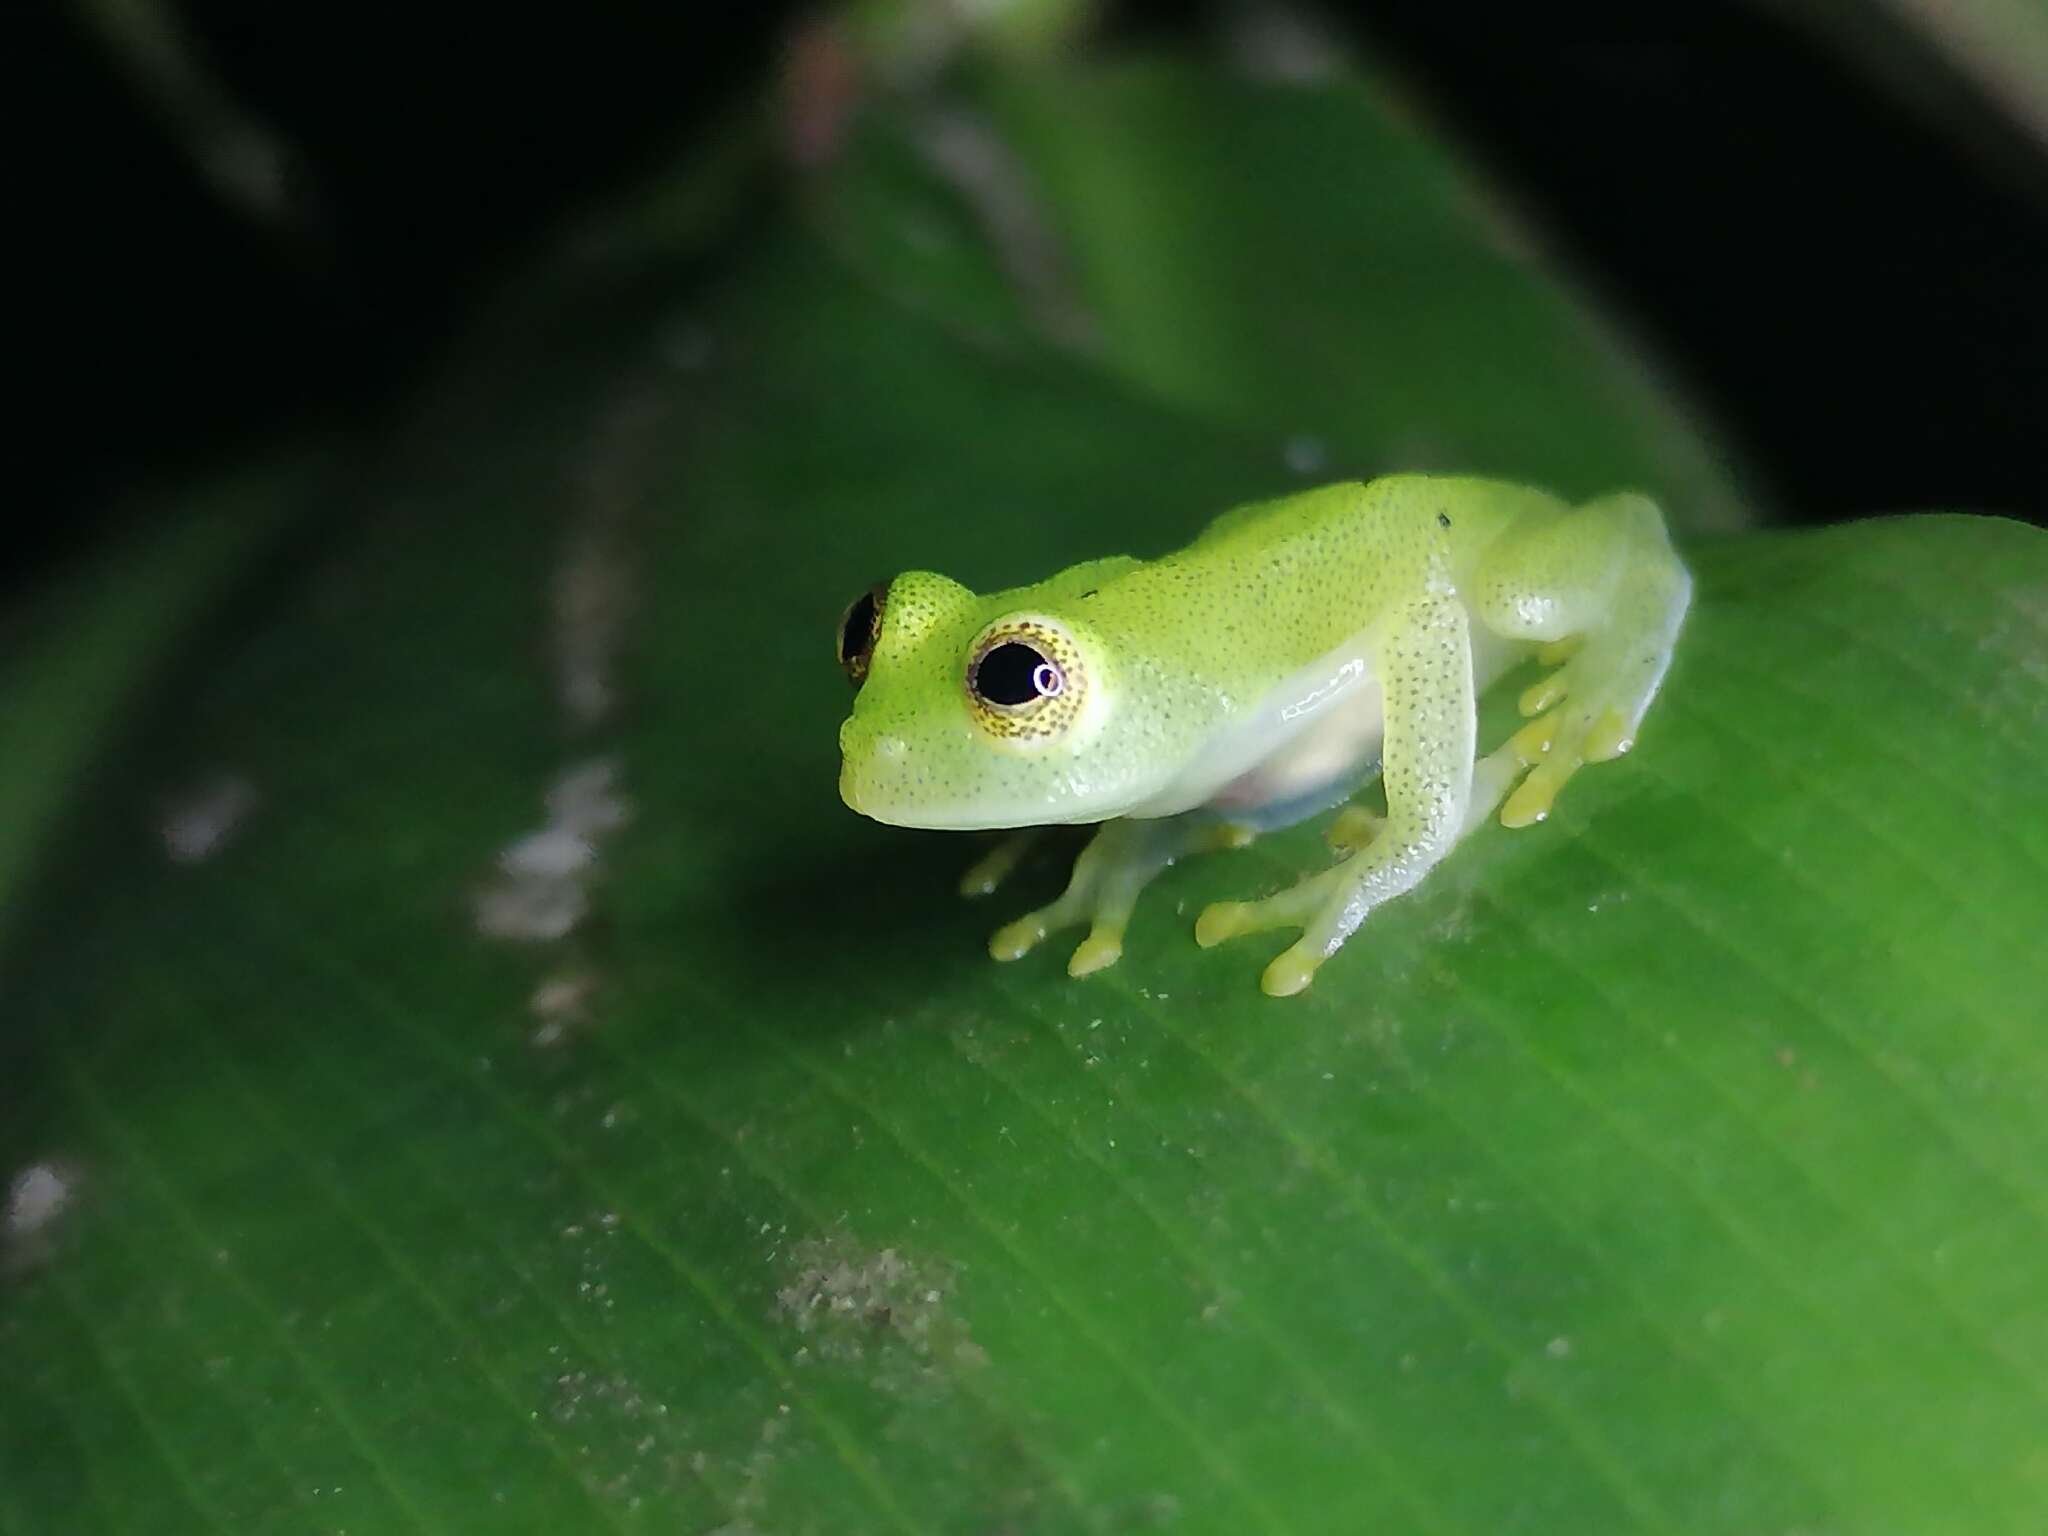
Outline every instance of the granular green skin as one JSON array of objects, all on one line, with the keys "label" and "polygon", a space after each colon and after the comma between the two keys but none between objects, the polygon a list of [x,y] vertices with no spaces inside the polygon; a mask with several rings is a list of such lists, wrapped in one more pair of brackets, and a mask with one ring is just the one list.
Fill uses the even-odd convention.
[{"label": "granular green skin", "polygon": [[[1195,929],[1202,944],[1269,928],[1301,928],[1302,938],[1267,968],[1262,985],[1275,996],[1298,991],[1377,905],[1411,888],[1496,806],[1511,827],[1539,821],[1576,768],[1626,751],[1666,669],[1692,589],[1652,502],[1625,492],[1575,508],[1536,490],[1475,479],[1400,476],[1331,486],[1226,512],[1188,547],[1148,563],[1122,557],[1085,562],[1036,585],[980,597],[939,574],[908,572],[883,590],[871,640],[841,656],[860,688],[841,734],[843,799],[861,813],[897,826],[987,829],[1104,821],[1062,898],[999,931],[991,950],[1012,959],[1060,927],[1091,924],[1070,968],[1078,975],[1115,961],[1137,891],[1178,855],[1232,841],[1324,808],[1379,762],[1388,816],[1340,820],[1338,838],[1362,843],[1336,865],[1265,901],[1210,906]],[[1534,649],[1557,669],[1522,697],[1531,722],[1489,755],[1476,751],[1476,696],[1485,683]],[[1006,648],[984,682],[979,665],[1000,647]]]}]

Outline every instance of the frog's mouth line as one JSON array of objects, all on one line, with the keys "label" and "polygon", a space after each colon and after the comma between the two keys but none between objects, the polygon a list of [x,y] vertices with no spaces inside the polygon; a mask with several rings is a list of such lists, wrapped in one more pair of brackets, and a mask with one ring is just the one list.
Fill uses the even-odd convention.
[{"label": "frog's mouth line", "polygon": [[1093,808],[1080,812],[1061,812],[1049,806],[1042,811],[1023,811],[1011,814],[950,813],[939,807],[902,808],[876,804],[861,795],[857,777],[848,764],[843,763],[838,785],[842,800],[851,810],[883,825],[915,830],[974,832],[1012,830],[1027,826],[1092,825],[1128,814],[1128,807]]}]

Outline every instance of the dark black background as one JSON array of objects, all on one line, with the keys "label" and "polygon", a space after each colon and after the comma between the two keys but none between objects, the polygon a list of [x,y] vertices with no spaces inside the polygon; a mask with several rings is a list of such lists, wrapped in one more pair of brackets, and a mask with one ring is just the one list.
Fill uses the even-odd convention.
[{"label": "dark black background", "polygon": [[[568,210],[660,163],[727,105],[765,88],[790,7],[717,8],[623,0],[534,13],[190,0],[182,14],[229,92],[298,147],[298,236],[262,231],[219,202],[99,42],[56,9],[24,8],[4,24],[15,99],[26,107],[14,189],[16,375],[30,396],[13,438],[27,485],[5,568],[19,576],[94,533],[116,491],[235,452],[308,412],[370,412],[400,392],[487,274]],[[1796,518],[1819,521],[1886,509],[1937,506],[2000,510],[2048,522],[2042,443],[2048,400],[2048,158],[1929,55],[1911,65],[1920,110],[1830,44],[1738,4],[1671,5],[1618,12],[1556,0],[1515,11],[1410,3],[1329,9],[1414,79],[1438,117],[1661,357]],[[1116,31],[1152,40],[1196,29],[1187,6],[1139,3],[1120,12]]]},{"label": "dark black background", "polygon": [[[1772,482],[1787,513],[1811,521],[1914,508],[1996,509],[2048,521],[2048,147],[2022,141],[1924,50],[1895,70],[1919,111],[1831,45],[1739,5],[1643,6],[1619,13],[1569,3],[1504,9],[1477,28],[1458,6],[1373,6],[1376,29],[1429,85],[1481,157],[1674,364],[1693,395]],[[1898,39],[1868,37],[1860,50],[1874,68]]]}]

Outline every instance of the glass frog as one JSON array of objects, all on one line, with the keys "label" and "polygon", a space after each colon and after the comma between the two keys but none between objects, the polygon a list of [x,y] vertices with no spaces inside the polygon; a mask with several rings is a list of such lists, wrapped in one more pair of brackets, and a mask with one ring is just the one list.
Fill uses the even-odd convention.
[{"label": "glass frog", "polygon": [[[1385,787],[1386,816],[1348,808],[1331,830],[1341,858],[1277,895],[1207,906],[1194,927],[1202,947],[1263,930],[1298,929],[1301,937],[1264,968],[1262,988],[1274,997],[1297,993],[1378,906],[1412,889],[1495,809],[1511,828],[1540,821],[1578,768],[1626,752],[1665,674],[1692,592],[1657,506],[1640,494],[1618,493],[1575,507],[1533,488],[1477,479],[1402,475],[1312,490],[1227,511],[1187,547],[1149,562],[1123,557],[1085,561],[1037,584],[981,596],[940,575],[912,571],[869,590],[845,612],[838,639],[839,659],[858,690],[841,732],[841,796],[852,809],[887,824],[921,828],[1022,829],[968,873],[970,894],[995,888],[1038,828],[1100,822],[1059,898],[998,930],[989,946],[997,959],[1017,959],[1055,931],[1089,925],[1068,966],[1077,977],[1115,962],[1140,891],[1180,855],[1241,843],[1344,802],[1377,772]],[[1527,723],[1494,751],[1477,751],[1476,699],[1489,683],[1532,653],[1551,670],[1519,698]]]}]

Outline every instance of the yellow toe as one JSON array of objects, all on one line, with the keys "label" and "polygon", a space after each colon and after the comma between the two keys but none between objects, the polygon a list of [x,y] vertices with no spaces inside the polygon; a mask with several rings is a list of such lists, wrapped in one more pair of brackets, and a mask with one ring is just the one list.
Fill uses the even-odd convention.
[{"label": "yellow toe", "polygon": [[1512,828],[1525,827],[1544,820],[1552,808],[1558,793],[1576,769],[1577,762],[1551,759],[1537,765],[1509,797],[1501,809],[1500,818],[1503,825]]},{"label": "yellow toe", "polygon": [[1309,986],[1320,964],[1320,958],[1303,952],[1298,944],[1285,951],[1267,966],[1261,977],[1261,989],[1267,996],[1284,997],[1297,994]]},{"label": "yellow toe", "polygon": [[1018,959],[1029,953],[1046,935],[1045,927],[1026,917],[1011,923],[996,931],[989,940],[989,952],[994,959],[1006,962]]},{"label": "yellow toe", "polygon": [[1531,721],[1516,732],[1507,743],[1509,749],[1525,764],[1538,763],[1549,754],[1556,742],[1557,722],[1555,715],[1547,715]]},{"label": "yellow toe", "polygon": [[1362,807],[1352,806],[1340,812],[1327,833],[1327,840],[1334,849],[1346,852],[1354,852],[1368,845],[1384,825],[1385,819]]},{"label": "yellow toe", "polygon": [[1224,851],[1240,849],[1251,844],[1257,838],[1256,828],[1240,823],[1223,822],[1216,826],[1207,846],[1214,851]]},{"label": "yellow toe", "polygon": [[1633,744],[1633,736],[1627,723],[1619,710],[1609,707],[1591,725],[1582,752],[1585,759],[1592,762],[1607,761],[1626,753]]},{"label": "yellow toe", "polygon": [[1196,943],[1203,948],[1212,947],[1247,930],[1251,909],[1249,904],[1240,902],[1217,902],[1206,907],[1198,918],[1195,930]]},{"label": "yellow toe", "polygon": [[964,897],[977,898],[994,892],[1014,872],[1036,839],[1034,831],[1004,837],[962,874],[958,889]]},{"label": "yellow toe", "polygon": [[1566,670],[1560,669],[1525,689],[1518,699],[1518,711],[1525,717],[1540,714],[1564,698],[1568,690]]},{"label": "yellow toe", "polygon": [[1073,952],[1068,965],[1069,975],[1077,978],[1096,972],[1116,963],[1121,954],[1121,939],[1104,934],[1091,933]]}]

